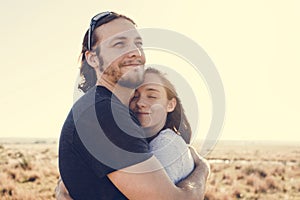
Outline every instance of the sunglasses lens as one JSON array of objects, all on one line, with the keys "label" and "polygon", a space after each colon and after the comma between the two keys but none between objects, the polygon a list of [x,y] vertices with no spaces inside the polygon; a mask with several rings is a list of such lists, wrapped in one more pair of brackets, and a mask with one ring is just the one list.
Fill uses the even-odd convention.
[{"label": "sunglasses lens", "polygon": [[92,34],[95,28],[98,21],[107,16],[113,13],[108,11],[107,12],[103,12],[98,14],[91,19],[90,28],[89,26],[88,42],[88,50],[91,50],[92,40]]},{"label": "sunglasses lens", "polygon": [[100,13],[93,17],[91,21],[96,21],[96,22],[102,18],[106,16],[111,14],[111,12],[107,11],[108,12],[104,12]]}]

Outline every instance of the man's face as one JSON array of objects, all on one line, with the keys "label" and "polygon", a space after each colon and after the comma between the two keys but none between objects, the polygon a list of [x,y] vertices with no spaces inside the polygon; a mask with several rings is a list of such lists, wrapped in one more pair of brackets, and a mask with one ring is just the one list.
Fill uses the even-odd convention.
[{"label": "man's face", "polygon": [[96,45],[100,48],[100,54],[99,58],[102,64],[104,64],[100,67],[104,69],[103,73],[102,78],[110,81],[115,84],[130,88],[134,88],[142,83],[144,71],[145,57],[142,47],[142,39],[138,33],[134,25],[130,21],[120,18],[103,25],[96,29],[96,34],[98,34],[99,42],[100,43]]}]

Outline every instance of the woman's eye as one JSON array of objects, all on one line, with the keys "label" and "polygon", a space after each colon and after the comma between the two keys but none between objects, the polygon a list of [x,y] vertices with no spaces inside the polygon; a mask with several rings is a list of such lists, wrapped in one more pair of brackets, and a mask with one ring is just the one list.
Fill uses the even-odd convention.
[{"label": "woman's eye", "polygon": [[156,99],[158,97],[154,96],[148,96],[148,98]]},{"label": "woman's eye", "polygon": [[136,99],[140,97],[138,95],[135,95],[131,98],[133,99],[131,100]]}]

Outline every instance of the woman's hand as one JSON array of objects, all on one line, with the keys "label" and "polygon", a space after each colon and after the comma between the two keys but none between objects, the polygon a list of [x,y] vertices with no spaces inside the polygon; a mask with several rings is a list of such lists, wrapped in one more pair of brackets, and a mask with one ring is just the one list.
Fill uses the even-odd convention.
[{"label": "woman's hand", "polygon": [[57,185],[55,189],[55,196],[57,200],[73,200],[70,196],[62,180],[61,181],[61,177],[58,181]]}]

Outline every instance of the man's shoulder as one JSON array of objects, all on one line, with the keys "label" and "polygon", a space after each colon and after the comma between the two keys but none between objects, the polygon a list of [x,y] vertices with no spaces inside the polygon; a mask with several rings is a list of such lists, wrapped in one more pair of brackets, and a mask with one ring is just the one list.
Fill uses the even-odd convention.
[{"label": "man's shoulder", "polygon": [[104,111],[105,110],[107,111],[111,106],[110,107],[111,103],[112,94],[109,90],[104,87],[99,86],[95,86],[90,89],[82,96],[75,102],[72,108],[72,113],[75,120],[80,118],[84,113],[89,112],[95,112],[95,106],[99,108]]}]

